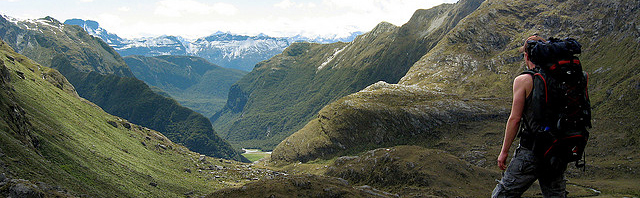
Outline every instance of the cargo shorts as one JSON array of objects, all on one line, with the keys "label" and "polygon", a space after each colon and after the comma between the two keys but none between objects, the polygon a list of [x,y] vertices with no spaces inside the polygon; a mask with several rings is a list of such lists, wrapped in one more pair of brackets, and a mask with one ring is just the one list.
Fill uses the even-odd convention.
[{"label": "cargo shorts", "polygon": [[529,149],[519,146],[516,150],[515,154],[503,176],[494,189],[492,195],[493,198],[511,197],[521,197],[524,192],[537,180],[539,180],[540,188],[544,197],[559,197],[563,198],[567,196],[566,187],[566,181],[564,177],[564,171],[560,174],[551,175],[540,170],[536,170],[536,160],[533,152]]}]

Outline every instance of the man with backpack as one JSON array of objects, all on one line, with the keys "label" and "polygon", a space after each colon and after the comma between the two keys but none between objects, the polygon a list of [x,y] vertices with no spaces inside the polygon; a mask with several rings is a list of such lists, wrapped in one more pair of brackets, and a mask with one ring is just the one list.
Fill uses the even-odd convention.
[{"label": "man with backpack", "polygon": [[[526,39],[519,52],[523,53],[527,71],[516,77],[513,84],[513,102],[510,116],[507,122],[502,148],[497,161],[499,168],[506,171],[494,190],[491,197],[519,197],[538,179],[543,197],[567,197],[565,177],[564,173],[569,162],[576,162],[576,167],[585,166],[579,162],[582,157],[588,136],[586,128],[590,126],[590,108],[587,90],[588,75],[582,69],[579,60],[574,55],[580,53],[580,44],[572,39],[559,40],[551,38],[547,41],[539,36],[535,35]],[[516,136],[520,137],[520,143],[508,167],[506,165],[509,150]]]}]

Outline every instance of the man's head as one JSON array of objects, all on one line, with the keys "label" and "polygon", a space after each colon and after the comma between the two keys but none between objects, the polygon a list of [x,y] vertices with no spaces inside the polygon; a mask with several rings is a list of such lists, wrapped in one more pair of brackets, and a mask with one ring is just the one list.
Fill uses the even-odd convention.
[{"label": "man's head", "polygon": [[530,61],[528,55],[529,55],[528,52],[527,47],[528,49],[528,42],[531,41],[539,41],[546,42],[546,40],[538,35],[539,34],[534,34],[526,39],[522,47],[520,47],[518,51],[524,54],[524,56],[525,62],[528,68],[531,69],[535,68],[535,64]]}]

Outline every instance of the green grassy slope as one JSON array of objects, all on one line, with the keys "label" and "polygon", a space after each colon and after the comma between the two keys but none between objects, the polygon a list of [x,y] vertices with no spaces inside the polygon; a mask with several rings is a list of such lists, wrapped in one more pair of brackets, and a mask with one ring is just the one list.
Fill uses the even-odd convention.
[{"label": "green grassy slope", "polygon": [[181,143],[195,151],[208,155],[238,160],[247,161],[227,143],[218,137],[207,118],[187,108],[181,106],[172,99],[164,97],[153,92],[144,82],[134,78],[128,67],[120,56],[110,47],[100,39],[89,35],[80,26],[65,25],[50,17],[34,20],[18,21],[8,18],[0,17],[0,37],[17,51],[43,65],[57,69],[74,85],[79,95],[95,103],[110,113],[124,118],[134,123],[160,131],[176,142]]},{"label": "green grassy slope", "polygon": [[96,71],[102,74],[114,74],[120,76],[133,77],[133,74],[115,50],[99,39],[88,34],[79,26],[64,25],[52,17],[47,17],[39,19],[32,19],[24,21],[14,21],[9,17],[0,17],[0,38],[10,45],[19,53],[31,58],[33,60],[44,65],[49,65],[54,57],[62,54],[66,56],[76,69],[82,72]]},{"label": "green grassy slope", "polygon": [[381,198],[394,197],[393,194],[383,192],[373,189],[365,187],[353,187],[346,180],[333,177],[323,176],[308,174],[302,175],[294,175],[281,177],[249,183],[240,188],[228,188],[217,191],[207,196],[211,198],[222,197],[251,198],[258,197],[305,197],[314,198],[337,197],[342,197],[357,198],[361,197],[374,198]]},{"label": "green grassy slope", "polygon": [[[372,86],[358,93],[351,95],[325,107],[327,112],[318,114],[318,118],[323,124],[300,131],[308,131],[343,134],[348,131],[336,132],[342,122],[347,122],[347,119],[332,120],[331,115],[339,115],[349,113],[349,109],[343,106],[352,106],[360,109],[352,117],[366,117],[373,114],[382,115],[360,121],[350,120],[352,128],[362,127],[372,131],[412,124],[416,118],[419,123],[435,122],[430,118],[423,119],[419,116],[415,116],[411,119],[391,119],[383,112],[388,111],[399,114],[415,112],[440,114],[444,111],[454,116],[476,119],[482,114],[460,114],[460,110],[446,111],[456,106],[439,104],[431,98],[417,99],[412,90],[425,90],[417,96],[426,97],[430,91],[442,92],[441,97],[474,107],[482,107],[479,111],[498,116],[503,120],[509,108],[512,80],[522,69],[522,60],[516,49],[525,37],[536,30],[543,29],[542,35],[566,36],[570,35],[583,43],[583,52],[582,59],[585,70],[591,72],[590,90],[595,116],[594,122],[603,128],[594,128],[594,143],[598,142],[600,134],[618,134],[608,129],[608,125],[599,125],[598,121],[620,118],[622,123],[634,123],[629,120],[637,117],[633,102],[637,97],[626,95],[636,92],[634,81],[638,76],[630,71],[637,67],[637,40],[638,30],[613,21],[596,26],[588,26],[600,20],[608,21],[616,17],[615,13],[631,20],[638,20],[627,17],[638,15],[628,1],[605,3],[596,6],[573,1],[553,2],[542,4],[524,1],[508,3],[500,1],[487,1],[476,11],[459,24],[432,50],[416,63],[398,85]],[[633,142],[634,129],[626,133],[627,144]],[[383,120],[378,126],[366,126],[372,120]],[[437,124],[456,124],[442,119],[434,119]],[[418,126],[403,131],[422,131]],[[594,36],[593,32],[601,32],[602,36]],[[434,104],[422,105],[426,100]],[[333,140],[336,135],[330,135],[329,142]],[[618,98],[609,96],[618,92]],[[380,108],[381,103],[390,106]],[[617,10],[628,5],[628,9]],[[531,6],[537,9],[523,9]],[[481,105],[471,105],[476,101]],[[604,18],[592,18],[599,15]],[[488,23],[489,17],[494,22]],[[611,126],[615,131],[618,126]],[[610,13],[603,15],[593,13]],[[542,20],[549,18],[555,21]],[[323,119],[331,121],[323,123]],[[573,9],[559,9],[565,7]],[[516,10],[528,10],[522,12]]]},{"label": "green grassy slope", "polygon": [[457,24],[459,20],[479,6],[481,1],[468,1],[460,7],[446,4],[430,9],[416,11],[408,23],[400,27],[385,22],[381,23],[371,31],[358,37],[353,42],[321,45],[304,43],[293,44],[281,54],[258,64],[254,70],[232,87],[227,103],[224,109],[212,117],[215,127],[223,137],[233,144],[245,147],[256,147],[271,151],[281,140],[300,129],[325,105],[349,94],[353,93],[379,81],[395,83],[404,75],[411,65],[436,44],[438,40]]},{"label": "green grassy slope", "polygon": [[273,152],[271,158],[280,165],[299,161],[303,162],[318,159],[334,159],[339,156],[359,153],[384,146],[409,144],[445,150],[478,166],[495,169],[495,160],[498,154],[511,101],[511,86],[513,78],[522,71],[522,56],[516,51],[522,44],[522,40],[535,32],[543,36],[574,37],[583,44],[583,53],[580,57],[585,70],[591,73],[589,90],[594,114],[592,134],[587,151],[587,173],[572,169],[568,174],[572,181],[597,188],[607,194],[639,194],[640,189],[623,184],[638,181],[638,146],[637,142],[638,94],[638,78],[640,31],[637,26],[640,15],[640,5],[635,1],[624,0],[612,1],[546,1],[542,2],[489,0],[485,2],[441,39],[436,46],[418,61],[412,67],[397,85],[380,83],[343,98],[324,107],[313,121],[281,143]]},{"label": "green grassy slope", "polygon": [[211,117],[216,112],[220,110],[225,105],[229,90],[232,85],[248,72],[232,69],[223,68],[209,62],[202,58],[186,56],[159,56],[155,57],[133,56],[126,56],[124,60],[138,79],[145,81],[148,85],[157,87],[168,93],[182,105],[202,114],[207,117]]},{"label": "green grassy slope", "polygon": [[58,196],[127,197],[182,197],[189,194],[195,196],[208,194],[218,189],[240,185],[255,178],[265,177],[273,173],[264,169],[259,173],[245,165],[232,161],[202,157],[182,146],[174,143],[159,132],[133,124],[123,119],[108,114],[94,104],[77,96],[73,88],[59,72],[41,65],[13,51],[8,45],[0,40],[0,115],[0,174],[10,179],[0,182],[0,196],[8,196],[15,192],[16,186],[29,186],[33,195]]}]

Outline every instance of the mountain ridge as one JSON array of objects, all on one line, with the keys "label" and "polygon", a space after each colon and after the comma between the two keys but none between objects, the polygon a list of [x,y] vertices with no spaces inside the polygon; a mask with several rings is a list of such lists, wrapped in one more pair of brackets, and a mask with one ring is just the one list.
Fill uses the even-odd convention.
[{"label": "mountain ridge", "polygon": [[202,114],[206,117],[210,117],[224,106],[230,87],[234,83],[247,73],[245,71],[226,68],[210,63],[206,60],[200,57],[167,55],[163,56],[149,57],[138,55],[132,55],[123,58],[136,77],[144,81],[151,86],[157,87],[166,92],[182,105],[190,108]]},{"label": "mountain ridge", "polygon": [[210,62],[228,68],[238,69],[246,71],[251,71],[258,62],[268,59],[282,52],[286,47],[295,42],[312,42],[327,43],[351,41],[362,32],[353,32],[350,36],[344,37],[331,36],[329,37],[307,37],[299,35],[290,37],[273,37],[263,34],[252,36],[234,34],[229,32],[223,32],[219,31],[208,36],[202,37],[192,40],[186,39],[179,36],[170,36],[166,35],[162,36],[130,39],[123,39],[114,34],[109,33],[104,29],[99,26],[98,22],[90,20],[74,19],[69,19],[64,22],[65,24],[78,25],[82,27],[91,34],[104,40],[124,57],[131,55],[155,56],[166,55],[199,56],[206,59]]},{"label": "mountain ridge", "polygon": [[61,72],[73,85],[80,96],[97,104],[106,111],[115,115],[120,116],[133,122],[162,132],[176,142],[182,143],[193,150],[208,155],[231,159],[246,161],[243,157],[216,134],[207,118],[180,105],[172,99],[161,96],[155,93],[142,81],[135,78],[133,74],[120,55],[103,41],[86,33],[81,27],[73,25],[65,25],[50,17],[40,19],[19,21],[9,17],[9,22],[3,15],[0,19],[0,37],[17,51],[42,65],[51,67]]},{"label": "mountain ridge", "polygon": [[[311,122],[278,145],[271,155],[271,163],[277,166],[288,166],[292,163],[312,164],[321,161],[331,161],[342,156],[355,155],[382,147],[400,145],[413,145],[444,150],[477,166],[495,169],[495,160],[500,150],[505,121],[508,117],[510,106],[512,80],[522,72],[522,57],[518,50],[525,38],[535,33],[545,37],[574,37],[582,44],[581,62],[584,70],[590,73],[589,91],[592,107],[594,127],[590,131],[586,172],[570,167],[566,174],[573,181],[616,193],[638,194],[638,189],[621,184],[638,180],[638,173],[634,171],[638,166],[636,141],[639,132],[634,123],[638,115],[638,80],[640,76],[635,71],[638,67],[640,32],[637,25],[640,14],[640,6],[634,1],[622,0],[605,2],[576,0],[535,2],[487,0],[458,24],[427,53],[418,60],[397,84],[380,82],[358,92],[342,98],[324,107]],[[429,93],[440,93],[435,97],[429,97]]]},{"label": "mountain ridge", "polygon": [[247,165],[235,161],[212,158],[190,151],[185,147],[175,143],[159,132],[132,123],[119,117],[108,114],[96,105],[80,97],[69,89],[72,85],[57,71],[42,65],[16,52],[4,41],[0,40],[0,131],[0,196],[6,197],[182,197],[187,195],[203,196],[216,190],[243,184],[255,178],[269,178],[279,174],[269,170],[258,168],[251,168]]},{"label": "mountain ridge", "polygon": [[[211,118],[216,129],[232,144],[246,147],[254,146],[270,151],[287,136],[304,127],[322,107],[343,97],[363,89],[370,85],[380,81],[396,83],[404,76],[414,62],[420,59],[442,37],[462,18],[457,15],[448,16],[452,9],[463,9],[448,3],[426,10],[419,10],[414,13],[412,20],[399,27],[383,21],[369,32],[359,36],[351,42],[326,44],[296,43],[290,46],[281,54],[258,64],[255,69],[240,80],[232,87],[225,108]],[[475,7],[480,6],[480,1],[470,1],[464,6]],[[448,17],[446,23],[431,22],[442,16]],[[430,31],[426,31],[431,24],[437,25]],[[467,10],[461,14],[472,12]]]},{"label": "mountain ridge", "polygon": [[[582,44],[582,53],[579,57],[584,70],[590,73],[589,92],[591,100],[594,126],[590,131],[590,137],[587,147],[587,165],[585,169],[576,169],[571,163],[565,175],[571,183],[566,186],[570,196],[638,196],[639,187],[626,185],[638,182],[638,153],[637,138],[640,133],[637,127],[639,86],[637,82],[640,77],[636,71],[640,65],[640,29],[637,24],[640,17],[640,6],[637,1],[621,0],[603,2],[575,0],[542,2],[487,0],[434,43],[434,47],[418,60],[397,84],[380,82],[328,104],[306,125],[283,141],[274,149],[268,163],[284,169],[339,176],[351,182],[367,181],[367,185],[403,196],[429,189],[430,180],[419,182],[407,182],[392,176],[412,175],[396,167],[376,166],[405,159],[385,156],[369,162],[365,158],[374,158],[372,153],[396,148],[400,145],[411,145],[444,151],[475,166],[497,171],[495,163],[502,145],[504,126],[509,114],[513,79],[523,71],[523,58],[517,49],[522,46],[524,39],[535,33],[545,37],[573,37]],[[495,176],[478,178],[487,183],[479,196],[489,196],[492,181],[500,178]],[[534,185],[524,196],[539,196],[539,190]],[[453,185],[467,187],[468,177]],[[456,193],[441,195],[438,191],[426,194],[453,197]],[[415,165],[418,161],[408,161],[405,166]],[[456,6],[469,2],[462,0]]]}]

